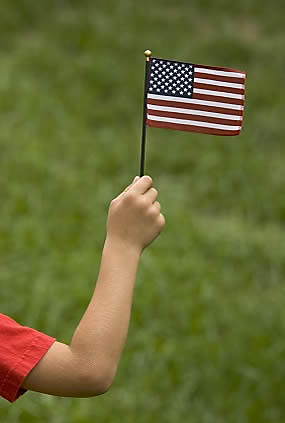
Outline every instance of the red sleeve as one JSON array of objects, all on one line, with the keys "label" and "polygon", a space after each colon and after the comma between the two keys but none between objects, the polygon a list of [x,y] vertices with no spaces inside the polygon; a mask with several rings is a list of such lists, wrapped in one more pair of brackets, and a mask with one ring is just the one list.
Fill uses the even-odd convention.
[{"label": "red sleeve", "polygon": [[0,313],[0,395],[12,403],[27,391],[20,387],[28,374],[46,353],[56,339],[33,329],[28,327],[22,326],[9,317]]}]

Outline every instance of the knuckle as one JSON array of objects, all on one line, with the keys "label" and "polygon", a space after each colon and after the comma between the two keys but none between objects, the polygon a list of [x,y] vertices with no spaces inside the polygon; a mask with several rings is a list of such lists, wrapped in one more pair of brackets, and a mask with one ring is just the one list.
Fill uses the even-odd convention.
[{"label": "knuckle", "polygon": [[163,228],[164,227],[166,222],[165,219],[164,215],[160,213],[159,220],[159,224],[160,228]]},{"label": "knuckle", "polygon": [[138,209],[140,210],[144,210],[147,206],[147,202],[143,197],[139,197],[138,199],[137,197],[136,204]]},{"label": "knuckle", "polygon": [[148,213],[149,217],[152,218],[157,218],[157,217],[159,213],[158,209],[156,208],[158,207],[153,206],[149,208]]},{"label": "knuckle", "polygon": [[158,210],[160,211],[161,207],[160,203],[157,201],[154,203]]},{"label": "knuckle", "polygon": [[158,192],[156,188],[151,188],[151,189],[153,193],[156,197],[158,196]]},{"label": "knuckle", "polygon": [[131,191],[127,191],[124,196],[124,199],[127,204],[132,204],[134,201],[135,203],[136,197],[135,193]]}]

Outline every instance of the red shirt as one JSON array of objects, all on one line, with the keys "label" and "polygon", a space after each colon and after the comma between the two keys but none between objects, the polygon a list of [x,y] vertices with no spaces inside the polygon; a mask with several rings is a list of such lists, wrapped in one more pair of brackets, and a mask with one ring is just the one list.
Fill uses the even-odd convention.
[{"label": "red shirt", "polygon": [[55,341],[56,339],[28,327],[22,326],[9,317],[0,313],[0,395],[12,403],[27,391],[20,387],[28,374],[44,355]]}]

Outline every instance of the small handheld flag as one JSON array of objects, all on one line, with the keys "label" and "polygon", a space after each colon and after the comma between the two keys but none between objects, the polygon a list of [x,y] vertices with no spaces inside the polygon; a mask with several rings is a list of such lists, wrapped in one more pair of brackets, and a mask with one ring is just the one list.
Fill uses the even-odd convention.
[{"label": "small handheld flag", "polygon": [[216,135],[223,135],[228,136],[239,135],[242,125],[244,106],[246,72],[228,68],[200,65],[178,61],[150,57],[146,69],[145,101],[146,105],[144,109],[145,115],[145,124],[149,126],[163,128]]}]

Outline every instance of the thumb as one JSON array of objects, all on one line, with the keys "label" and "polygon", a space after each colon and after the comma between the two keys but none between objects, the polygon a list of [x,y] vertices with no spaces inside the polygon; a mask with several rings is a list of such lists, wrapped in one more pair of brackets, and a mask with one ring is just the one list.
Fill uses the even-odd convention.
[{"label": "thumb", "polygon": [[133,180],[131,184],[126,187],[118,196],[117,198],[119,198],[127,192],[131,187],[132,186],[141,178],[138,176],[136,176]]},{"label": "thumb", "polygon": [[136,183],[140,178],[139,176],[136,176],[133,181],[132,184]]},{"label": "thumb", "polygon": [[131,187],[132,186],[141,178],[138,176],[136,176],[133,180],[131,184],[125,188],[124,192],[128,191]]}]

